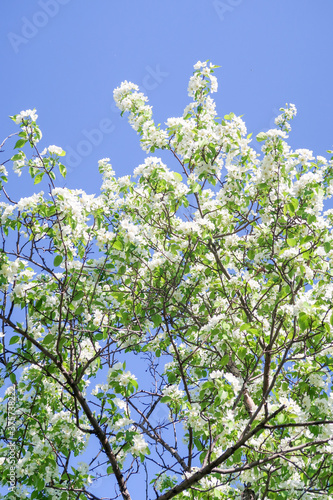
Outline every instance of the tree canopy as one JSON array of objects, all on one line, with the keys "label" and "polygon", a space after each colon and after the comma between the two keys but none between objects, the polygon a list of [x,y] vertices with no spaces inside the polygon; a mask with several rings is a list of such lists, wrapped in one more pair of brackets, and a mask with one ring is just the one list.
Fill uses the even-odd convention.
[{"label": "tree canopy", "polygon": [[[213,64],[197,62],[187,90],[192,99],[180,118],[168,118],[164,128],[154,123],[151,107],[137,86],[125,81],[113,93],[117,105],[139,135],[142,147],[150,155],[162,150],[176,167],[174,172],[158,156],[149,156],[134,171],[134,176],[116,177],[108,157],[98,161],[102,184],[99,196],[63,187],[66,170],[65,152],[54,144],[40,151],[41,132],[38,126],[36,110],[27,110],[11,117],[20,128],[16,154],[0,166],[2,180],[0,274],[1,365],[3,390],[0,412],[1,432],[0,456],[1,480],[7,498],[61,500],[138,499],[175,500],[286,499],[333,499],[333,404],[332,381],[333,325],[332,304],[333,210],[323,206],[333,195],[333,157],[316,156],[308,149],[292,149],[287,141],[296,106],[287,104],[276,120],[276,128],[257,135],[262,153],[253,148],[243,120],[231,113],[219,119],[211,95],[218,89]],[[35,185],[40,183],[44,190],[14,202],[10,189],[12,181],[6,169],[11,162],[17,175],[27,169]],[[10,141],[7,137],[1,147],[6,148]]]}]

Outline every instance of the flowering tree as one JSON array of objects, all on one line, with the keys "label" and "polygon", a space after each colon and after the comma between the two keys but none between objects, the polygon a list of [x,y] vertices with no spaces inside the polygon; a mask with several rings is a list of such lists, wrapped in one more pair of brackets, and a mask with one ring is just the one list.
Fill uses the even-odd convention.
[{"label": "flowering tree", "polygon": [[[28,110],[12,117],[21,129],[12,161],[17,174],[27,168],[35,183],[44,182],[48,194],[40,192],[14,203],[4,187],[0,210],[3,241],[0,252],[1,322],[1,370],[5,383],[0,416],[2,485],[10,488],[7,498],[56,499],[203,499],[333,499],[333,399],[331,384],[333,357],[332,273],[333,241],[331,230],[333,210],[323,211],[323,202],[333,194],[333,162],[304,149],[293,151],[286,142],[296,107],[287,106],[276,120],[277,128],[256,136],[262,143],[262,156],[252,149],[243,121],[232,113],[218,120],[211,94],[218,89],[213,66],[198,62],[189,84],[189,95],[194,99],[186,108],[182,118],[169,118],[164,130],[155,124],[146,98],[133,83],[124,82],[113,93],[121,113],[129,112],[129,121],[140,136],[144,151],[169,150],[182,174],[170,170],[158,157],[150,156],[134,171],[136,182],[128,176],[117,179],[108,159],[99,160],[99,170],[103,178],[100,196],[56,186],[56,173],[66,176],[62,149],[52,145],[40,152],[37,145],[41,137],[35,110]],[[96,480],[104,487],[100,498],[93,491]],[[33,148],[30,160],[22,149],[26,143]],[[8,179],[5,164],[1,166],[2,183]]]}]

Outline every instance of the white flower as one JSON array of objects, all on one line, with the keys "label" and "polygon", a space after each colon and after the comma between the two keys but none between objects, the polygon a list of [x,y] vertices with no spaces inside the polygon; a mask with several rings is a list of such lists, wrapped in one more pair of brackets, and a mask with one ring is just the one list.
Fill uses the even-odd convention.
[{"label": "white flower", "polygon": [[199,61],[194,65],[194,69],[197,70],[202,69],[200,68],[205,68],[207,66],[207,62],[206,61],[204,62]]},{"label": "white flower", "polygon": [[25,293],[30,287],[31,286],[27,283],[16,283],[15,287],[14,287],[13,291],[17,297],[21,298],[24,297]]},{"label": "white flower", "polygon": [[120,222],[122,227],[125,231],[124,239],[127,243],[127,241],[134,243],[140,243],[142,240],[139,234],[139,227],[135,225],[127,220],[124,220]]},{"label": "white flower", "polygon": [[20,266],[20,259],[16,259],[15,261],[8,261],[7,263],[3,263],[1,268],[0,270],[0,274],[7,278],[8,282],[11,283],[13,282],[15,276],[16,276]]},{"label": "white flower", "polygon": [[201,226],[197,223],[199,222],[189,221],[181,221],[178,226],[178,230],[185,234],[186,235],[188,235],[192,233],[201,233]]},{"label": "white flower", "polygon": [[118,407],[118,408],[122,409],[126,409],[127,407],[127,405],[125,401],[121,400],[121,399],[116,397],[116,398],[113,399],[113,401]]},{"label": "white flower", "polygon": [[170,386],[164,388],[163,391],[163,396],[168,396],[172,398],[172,400],[180,399],[180,400],[184,398],[184,391],[179,389],[178,386],[174,385],[170,385]]},{"label": "white flower", "polygon": [[80,353],[79,360],[82,362],[88,361],[89,359],[93,357],[100,348],[99,342],[95,342],[93,345],[90,340],[85,339],[81,341],[80,346]]},{"label": "white flower", "polygon": [[29,110],[21,111],[17,116],[16,114],[15,123],[18,124],[22,123],[23,120],[27,120],[28,119],[31,121],[36,121],[38,117],[37,112],[36,114],[36,109],[30,110],[32,109],[27,109]]},{"label": "white flower", "polygon": [[223,316],[221,313],[220,315],[216,315],[210,318],[209,319],[208,324],[202,329],[205,331],[209,331],[213,329],[220,321],[223,317]]},{"label": "white flower", "polygon": [[274,138],[278,137],[282,138],[286,138],[287,136],[286,132],[282,131],[278,129],[271,129],[264,133],[270,138]]},{"label": "white flower", "polygon": [[127,371],[119,374],[118,375],[116,379],[119,383],[121,386],[126,387],[130,381],[131,382],[132,380],[136,380],[136,378],[131,372]]},{"label": "white flower", "polygon": [[93,390],[92,389],[92,394],[96,396],[100,391],[103,393],[105,393],[108,389],[108,385],[106,384],[97,384]]},{"label": "white flower", "polygon": [[102,310],[97,309],[94,313],[94,317],[93,324],[97,327],[104,325],[107,323],[107,318],[105,315]]},{"label": "white flower", "polygon": [[48,148],[49,153],[52,154],[62,155],[64,151],[63,150],[62,148],[54,145],[50,146]]},{"label": "white flower", "polygon": [[214,371],[212,371],[209,376],[210,376],[211,379],[223,378],[221,377],[225,374],[222,371],[218,370]]},{"label": "white flower", "polygon": [[25,161],[23,160],[17,160],[13,162],[13,171],[19,176],[21,176],[22,172],[22,168],[24,167],[25,163]]},{"label": "white flower", "polygon": [[327,159],[325,157],[318,155],[317,157],[317,161],[326,165],[327,163]]},{"label": "white flower", "polygon": [[314,274],[313,270],[309,267],[308,266],[304,266],[304,273],[306,277],[308,280],[312,280],[314,276]]},{"label": "white flower", "polygon": [[[308,172],[302,175],[299,180],[294,183],[293,188],[293,192],[295,196],[297,196],[303,192],[305,188],[308,184],[314,183],[319,185],[322,181],[323,180],[323,176],[321,171],[315,173],[311,172]],[[306,161],[305,159],[305,155],[302,157],[300,157],[300,161]],[[308,151],[306,150],[301,150],[304,151]]]},{"label": "white flower", "polygon": [[49,147],[44,149],[41,154],[41,155],[45,155],[47,152],[47,151],[51,154],[55,154],[59,156],[64,156],[65,153],[63,149],[60,147],[54,145],[50,145]]},{"label": "white flower", "polygon": [[298,154],[298,158],[300,162],[304,163],[314,160],[313,151],[306,149],[297,149],[296,151],[295,149],[295,154]]},{"label": "white flower", "polygon": [[131,449],[131,453],[134,455],[145,453],[147,450],[148,446],[147,444],[141,435],[135,435],[133,439],[133,445]]},{"label": "white flower", "polygon": [[131,183],[130,179],[130,175],[128,175],[118,178],[118,183],[120,187],[122,187],[129,186]]},{"label": "white flower", "polygon": [[224,376],[227,381],[231,384],[233,388],[235,393],[237,393],[239,392],[241,388],[241,384],[240,380],[230,373],[225,373]]},{"label": "white flower", "polygon": [[127,426],[128,426],[133,423],[133,420],[130,419],[126,417],[124,417],[119,419],[114,423],[113,427],[115,431],[119,431],[118,430]]},{"label": "white flower", "polygon": [[101,165],[109,164],[111,160],[109,159],[111,158],[102,158],[104,159],[100,159],[98,162],[99,167]]},{"label": "white flower", "polygon": [[325,383],[321,374],[316,373],[312,373],[309,375],[309,379],[310,383],[316,387],[322,387],[326,384]]},{"label": "white flower", "polygon": [[110,367],[109,373],[123,369],[123,364],[124,363],[118,362],[111,368]]},{"label": "white flower", "polygon": [[0,176],[1,174],[7,176],[8,174],[7,170],[6,169],[5,165],[1,164],[0,167]]}]

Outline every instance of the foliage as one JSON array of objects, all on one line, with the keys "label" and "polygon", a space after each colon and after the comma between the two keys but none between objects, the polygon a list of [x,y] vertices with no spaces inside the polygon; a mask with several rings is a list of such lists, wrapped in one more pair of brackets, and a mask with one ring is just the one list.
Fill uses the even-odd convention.
[{"label": "foliage", "polygon": [[[146,98],[135,85],[125,82],[113,92],[117,104],[140,136],[144,151],[168,150],[183,174],[168,169],[161,159],[150,155],[135,171],[136,182],[128,176],[117,179],[107,157],[98,163],[103,182],[99,197],[56,185],[56,171],[66,177],[62,148],[50,146],[39,153],[38,143],[41,138],[35,109],[11,117],[21,127],[12,166],[18,174],[27,168],[35,184],[41,183],[47,189],[14,203],[4,187],[0,211],[3,242],[0,254],[0,270],[2,338],[1,357],[4,395],[0,415],[2,431],[0,453],[3,486],[10,486],[8,498],[55,499],[98,499],[93,490],[96,481],[103,479],[103,498],[135,498],[223,500],[245,498],[280,499],[333,499],[332,452],[333,396],[331,391],[333,340],[332,294],[333,210],[324,211],[323,204],[333,194],[333,162],[304,149],[293,151],[286,141],[296,107],[288,105],[276,120],[277,128],[256,136],[262,144],[261,156],[251,146],[243,120],[232,113],[218,120],[211,94],[218,89],[212,64],[198,62],[187,89],[192,100],[181,118],[168,118],[165,130],[155,124]],[[138,477],[147,479],[147,487],[138,492]],[[8,179],[5,163],[1,167],[2,184]],[[30,160],[23,149],[25,144],[33,148]]]}]

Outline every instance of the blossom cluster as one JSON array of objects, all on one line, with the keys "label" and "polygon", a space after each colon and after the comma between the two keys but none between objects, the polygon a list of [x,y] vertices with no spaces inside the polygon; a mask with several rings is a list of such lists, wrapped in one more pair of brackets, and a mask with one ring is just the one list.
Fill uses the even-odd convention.
[{"label": "blossom cluster", "polygon": [[[62,498],[57,492],[66,483],[70,499],[80,492],[88,497],[89,485],[99,478],[102,465],[73,464],[67,450],[76,457],[84,452],[90,435],[108,464],[107,474],[118,482],[119,491],[125,490],[120,478],[154,462],[161,468],[152,483],[156,494],[171,490],[176,483],[185,486],[176,498],[207,498],[207,489],[215,500],[238,499],[249,482],[259,497],[278,490],[291,499],[333,498],[333,489],[325,473],[333,467],[331,429],[333,414],[332,372],[333,340],[333,232],[333,212],[327,205],[333,194],[333,161],[304,148],[293,150],[287,141],[296,107],[287,103],[276,120],[276,128],[257,134],[262,153],[256,153],[242,118],[229,113],[219,120],[212,94],[217,91],[216,65],[198,61],[187,90],[191,101],[180,116],[168,118],[163,129],[154,122],[152,109],[139,87],[125,80],[113,93],[117,105],[139,135],[147,156],[131,176],[116,177],[109,158],[102,158],[97,165],[102,178],[101,193],[93,195],[56,184],[56,174],[67,176],[63,149],[52,144],[39,153],[36,145],[41,138],[34,109],[13,116],[22,131],[12,162],[15,173],[27,168],[35,184],[42,182],[48,189],[14,202],[9,197],[0,203],[0,213],[4,242],[0,255],[0,291],[3,296],[1,346],[4,361],[3,378],[17,384],[19,400],[17,441],[21,446],[15,472],[20,483],[48,499]],[[0,464],[5,465],[9,450],[5,443],[0,449]],[[0,411],[0,425],[6,424],[6,393]],[[177,164],[175,172],[164,160],[168,150]],[[29,160],[22,148],[29,142],[36,154]],[[6,167],[0,166],[3,180],[7,177]],[[163,161],[155,151],[163,150]]]}]

